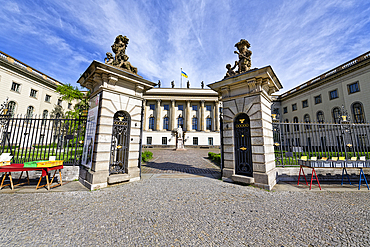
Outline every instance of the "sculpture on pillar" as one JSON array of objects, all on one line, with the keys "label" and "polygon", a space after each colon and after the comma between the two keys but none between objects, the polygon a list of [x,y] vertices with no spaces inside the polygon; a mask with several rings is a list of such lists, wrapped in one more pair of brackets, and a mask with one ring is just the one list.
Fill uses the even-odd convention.
[{"label": "sculpture on pillar", "polygon": [[175,82],[173,81],[171,81],[171,87],[174,88],[175,86]]},{"label": "sculpture on pillar", "polygon": [[161,86],[161,82],[162,81],[158,80],[158,88],[162,87]]},{"label": "sculpture on pillar", "polygon": [[190,81],[188,79],[187,84],[187,88],[190,88]]},{"label": "sculpture on pillar", "polygon": [[[235,61],[233,68],[230,63],[226,65],[227,72],[224,78],[225,79],[232,76],[242,73],[246,72],[246,71],[250,70],[251,66],[251,57],[252,53],[249,49],[251,45],[250,44],[247,40],[243,39],[241,39],[237,44],[236,42],[235,46],[238,50],[239,51],[234,51],[235,54],[238,54],[239,61]],[[235,67],[238,66],[238,70],[234,71]]]},{"label": "sculpture on pillar", "polygon": [[204,83],[205,82],[201,81],[201,88],[204,89]]},{"label": "sculpture on pillar", "polygon": [[129,58],[125,53],[129,40],[126,36],[118,35],[115,40],[114,44],[111,46],[112,50],[115,55],[115,57],[113,57],[112,53],[108,52],[106,54],[107,57],[104,59],[105,63],[105,64],[112,65],[121,69],[123,69],[135,74],[137,74],[137,68],[131,65],[129,61],[128,60]]}]

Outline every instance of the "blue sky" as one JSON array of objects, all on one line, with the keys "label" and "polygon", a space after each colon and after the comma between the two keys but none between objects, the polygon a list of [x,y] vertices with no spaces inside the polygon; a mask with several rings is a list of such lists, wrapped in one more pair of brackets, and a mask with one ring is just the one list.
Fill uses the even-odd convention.
[{"label": "blue sky", "polygon": [[[196,0],[177,1],[155,0],[130,0],[120,1],[108,0],[18,1],[0,0],[0,50],[60,81],[74,85],[79,77],[93,60],[104,62],[105,52],[111,52],[111,46],[116,36],[120,34],[125,35],[131,40],[126,51],[132,65],[138,68],[138,74],[154,82],[161,80],[163,87],[170,87],[170,82],[175,79],[176,87],[180,87],[180,67],[187,73],[192,87],[199,88],[201,80],[206,84],[221,80],[226,73],[225,64],[233,64],[237,57],[234,53],[234,45],[241,39],[247,39],[251,44],[253,68],[271,65],[284,87],[282,92],[290,89],[370,50],[370,1],[366,0],[322,0],[318,1],[312,0],[252,0],[248,1]],[[183,88],[187,79],[183,79]]]}]

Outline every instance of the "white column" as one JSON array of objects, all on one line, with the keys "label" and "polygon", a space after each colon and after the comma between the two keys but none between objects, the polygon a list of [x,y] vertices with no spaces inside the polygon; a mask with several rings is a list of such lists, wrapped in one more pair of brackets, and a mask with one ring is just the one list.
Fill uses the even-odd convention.
[{"label": "white column", "polygon": [[146,104],[147,102],[145,98],[143,101],[143,124],[142,122],[143,126],[143,130],[145,131],[148,130],[147,121],[147,108]]},{"label": "white column", "polygon": [[171,119],[171,124],[170,128],[171,130],[175,130],[176,126],[176,117],[175,113],[176,115],[175,111],[176,113],[175,106],[175,101],[173,98],[171,101],[171,109],[170,113]]},{"label": "white column", "polygon": [[201,112],[201,121],[200,119],[201,126],[200,130],[203,131],[205,130],[204,126],[205,118],[205,108],[204,110],[205,106],[204,108],[205,101],[203,99],[201,102],[201,110],[200,108]]},{"label": "white column", "polygon": [[191,106],[190,105],[191,101],[189,100],[185,102],[187,103],[186,110],[186,130],[189,131],[192,129],[191,126],[191,108],[190,108]]},{"label": "white column", "polygon": [[216,122],[215,107],[216,109],[215,105],[216,107],[216,103],[215,101],[212,107],[212,111],[210,116],[212,119],[212,126],[210,131],[215,131],[216,129],[216,125],[215,127]]},{"label": "white column", "polygon": [[159,99],[157,99],[156,112],[156,130],[162,130],[161,121],[161,105],[160,107],[161,100]]},{"label": "white column", "polygon": [[215,119],[216,117],[215,121],[216,125],[215,126],[216,128],[215,129],[216,131],[220,131],[220,124],[219,120],[220,122],[219,113],[219,101],[216,101],[215,104],[216,108],[215,106],[216,110],[215,108]]}]

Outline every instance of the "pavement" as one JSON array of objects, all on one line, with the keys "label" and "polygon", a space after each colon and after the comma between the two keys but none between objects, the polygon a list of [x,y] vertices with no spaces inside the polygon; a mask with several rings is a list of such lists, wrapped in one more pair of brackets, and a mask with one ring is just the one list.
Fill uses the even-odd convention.
[{"label": "pavement", "polygon": [[[370,246],[370,200],[369,191],[363,187],[359,192],[355,186],[346,185],[337,190],[338,185],[323,184],[320,192],[316,186],[310,192],[307,185],[298,186],[294,183],[285,183],[276,185],[273,191],[269,192],[255,187],[223,182],[218,178],[217,167],[205,158],[209,150],[190,150],[179,153],[171,150],[153,150],[154,159],[143,167],[142,180],[136,182],[120,184],[92,192],[78,186],[78,182],[74,181],[48,191],[40,189],[43,193],[33,193],[19,191],[0,194],[0,246]],[[75,191],[55,191],[70,185]],[[168,169],[160,167],[163,162]]]}]

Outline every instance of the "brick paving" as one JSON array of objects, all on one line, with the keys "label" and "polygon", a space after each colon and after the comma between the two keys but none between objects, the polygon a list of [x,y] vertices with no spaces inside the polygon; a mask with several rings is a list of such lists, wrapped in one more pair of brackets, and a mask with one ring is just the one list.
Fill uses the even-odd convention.
[{"label": "brick paving", "polygon": [[143,165],[142,169],[142,173],[146,174],[175,173],[198,174],[209,174],[220,175],[220,168],[212,163],[208,158],[208,152],[220,153],[219,149],[189,149],[182,151],[176,151],[173,149],[146,149],[153,153],[153,159]]}]

